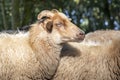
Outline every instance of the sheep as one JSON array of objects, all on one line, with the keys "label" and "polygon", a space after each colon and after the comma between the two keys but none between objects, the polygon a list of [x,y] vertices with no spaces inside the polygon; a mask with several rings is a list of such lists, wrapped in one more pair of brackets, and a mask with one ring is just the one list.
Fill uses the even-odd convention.
[{"label": "sheep", "polygon": [[55,10],[44,10],[40,13],[38,15],[37,20],[38,21],[30,25],[31,27],[28,32],[20,32],[16,34],[12,34],[2,33],[0,35],[0,80],[49,80],[54,74],[58,66],[60,58],[60,52],[64,44],[68,42],[81,42],[84,38],[84,31],[83,31],[70,21],[68,17],[64,14],[54,9]]},{"label": "sheep", "polygon": [[57,70],[52,80],[120,80],[120,31],[108,30],[100,30],[86,34],[84,41],[83,41],[80,43],[76,43],[70,42],[63,47],[61,54],[61,58],[58,69]]}]

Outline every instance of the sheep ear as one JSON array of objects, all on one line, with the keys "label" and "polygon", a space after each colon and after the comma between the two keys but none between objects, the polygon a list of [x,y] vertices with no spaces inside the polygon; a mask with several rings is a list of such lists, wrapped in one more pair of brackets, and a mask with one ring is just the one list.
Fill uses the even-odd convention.
[{"label": "sheep ear", "polygon": [[53,22],[52,21],[48,21],[46,25],[46,28],[49,33],[53,32],[52,31],[53,26]]},{"label": "sheep ear", "polygon": [[56,9],[52,9],[51,12],[56,13],[60,12]]}]

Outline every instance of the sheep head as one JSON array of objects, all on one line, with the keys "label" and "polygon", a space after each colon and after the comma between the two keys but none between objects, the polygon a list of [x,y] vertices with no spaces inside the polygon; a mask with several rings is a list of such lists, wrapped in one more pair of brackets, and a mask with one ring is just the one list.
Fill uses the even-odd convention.
[{"label": "sheep head", "polygon": [[41,26],[44,30],[45,32],[46,30],[47,35],[51,37],[55,43],[56,42],[58,44],[64,43],[67,42],[81,41],[83,40],[85,36],[84,31],[83,31],[76,26],[76,25],[72,23],[68,17],[64,14],[60,12],[55,9],[51,11],[47,10],[45,10],[40,13],[39,13],[37,18],[38,20],[38,24],[40,24],[40,28]]}]

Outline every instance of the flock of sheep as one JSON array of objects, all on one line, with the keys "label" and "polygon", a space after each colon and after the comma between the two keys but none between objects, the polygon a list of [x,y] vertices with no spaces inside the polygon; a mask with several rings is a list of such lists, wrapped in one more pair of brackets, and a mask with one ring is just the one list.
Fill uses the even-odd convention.
[{"label": "flock of sheep", "polygon": [[50,10],[45,10],[39,13],[37,18],[37,22],[34,22],[36,23],[30,25],[30,27],[29,31],[25,32],[20,32],[16,34],[0,33],[0,80],[120,80],[120,31],[110,30],[108,30],[104,31],[104,30],[92,32],[85,35],[85,33],[70,21],[71,20],[62,13],[54,9],[55,10],[48,11]]}]

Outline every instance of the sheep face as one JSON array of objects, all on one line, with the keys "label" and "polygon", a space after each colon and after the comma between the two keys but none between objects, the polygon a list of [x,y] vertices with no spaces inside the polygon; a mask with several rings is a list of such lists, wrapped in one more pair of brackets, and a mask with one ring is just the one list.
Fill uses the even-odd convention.
[{"label": "sheep face", "polygon": [[80,29],[70,21],[70,19],[62,13],[57,11],[58,10],[53,10],[55,11],[45,11],[41,12],[38,16],[38,20],[39,18],[40,20],[44,18],[44,21],[42,23],[43,28],[44,28],[50,37],[52,37],[52,38],[54,41],[55,42],[58,44],[59,44],[67,42],[81,41],[83,40],[85,36],[84,31],[83,31]]}]

